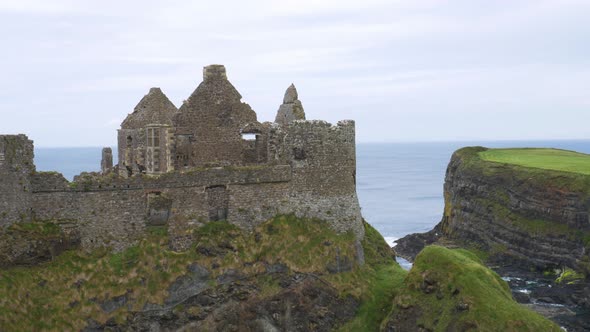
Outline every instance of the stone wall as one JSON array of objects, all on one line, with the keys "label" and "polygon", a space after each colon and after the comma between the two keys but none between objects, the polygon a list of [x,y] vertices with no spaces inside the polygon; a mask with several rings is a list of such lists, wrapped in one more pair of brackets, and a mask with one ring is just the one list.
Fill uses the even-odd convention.
[{"label": "stone wall", "polygon": [[68,191],[38,192],[33,194],[32,205],[36,220],[49,220],[68,221],[76,225],[81,237],[82,246],[87,249],[96,247],[109,246],[119,250],[134,244],[144,233],[147,211],[146,204],[147,200],[144,192],[139,190],[111,190],[107,191],[90,191],[86,192],[74,191]]},{"label": "stone wall", "polygon": [[[251,229],[251,223],[264,221],[275,214],[258,215],[255,219],[244,219],[240,215],[255,216],[265,202],[262,197],[276,197],[277,191],[263,195],[265,184],[288,183],[291,179],[291,168],[287,165],[276,166],[211,168],[182,173],[170,173],[157,177],[142,177],[122,178],[115,176],[101,176],[97,174],[83,174],[70,184],[59,173],[38,173],[33,176],[33,192],[31,205],[35,219],[70,221],[79,225],[83,248],[90,248],[105,245],[120,249],[132,244],[142,235],[147,224],[167,224],[170,218],[176,220],[175,228],[180,222],[192,227],[213,220],[225,219],[245,229]],[[261,198],[257,201],[233,200],[230,206],[230,200],[235,194]],[[249,188],[247,193],[234,188]],[[281,190],[288,187],[282,185]]]},{"label": "stone wall", "polygon": [[354,121],[340,121],[335,126],[323,121],[294,121],[287,127],[284,146],[293,171],[293,179],[291,183],[290,209],[299,216],[313,217],[327,220],[335,230],[343,232],[352,231],[361,239],[364,233],[356,188],[356,169],[355,126]]},{"label": "stone wall", "polygon": [[25,135],[0,135],[0,227],[7,226],[15,222],[30,219],[31,211],[31,174],[36,171],[33,161],[34,156],[33,147],[33,142],[28,139]]}]

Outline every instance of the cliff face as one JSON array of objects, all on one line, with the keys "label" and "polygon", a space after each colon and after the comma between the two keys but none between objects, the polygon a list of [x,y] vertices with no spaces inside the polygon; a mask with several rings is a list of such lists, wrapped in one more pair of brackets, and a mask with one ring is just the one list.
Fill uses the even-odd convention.
[{"label": "cliff face", "polygon": [[447,170],[444,188],[445,207],[440,229],[443,236],[485,251],[490,256],[490,260],[505,264],[525,264],[521,267],[544,269],[567,266],[579,270],[588,271],[589,266],[588,247],[590,247],[590,224],[588,218],[588,212],[590,208],[590,176],[580,174],[536,169],[481,160],[478,154],[486,148],[475,147],[461,149],[454,153]]}]

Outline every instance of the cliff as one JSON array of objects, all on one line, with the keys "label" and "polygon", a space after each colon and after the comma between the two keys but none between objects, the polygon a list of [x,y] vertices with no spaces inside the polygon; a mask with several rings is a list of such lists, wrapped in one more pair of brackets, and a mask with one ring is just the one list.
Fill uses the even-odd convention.
[{"label": "cliff", "polygon": [[[453,248],[460,247],[469,249],[483,259],[486,264],[504,275],[528,281],[532,284],[542,283],[546,286],[534,287],[526,293],[516,290],[514,294],[522,303],[553,303],[577,312],[586,312],[590,305],[590,289],[587,278],[590,274],[590,224],[589,220],[590,200],[590,156],[569,151],[549,149],[507,149],[497,150],[480,147],[469,147],[455,151],[447,168],[444,186],[445,205],[441,221],[430,232],[409,235],[399,240],[395,250],[401,256],[412,261],[425,246],[434,243]],[[588,328],[587,317],[578,315],[571,319],[562,315],[555,319],[567,325],[564,320],[577,320],[567,330],[579,331]]]},{"label": "cliff", "polygon": [[[444,187],[445,209],[440,223],[431,233],[413,236],[413,240],[420,238],[426,243],[442,238],[485,252],[488,260],[503,264],[519,265],[526,269],[534,268],[540,270],[568,267],[589,273],[590,225],[588,214],[590,207],[590,175],[578,173],[536,168],[484,160],[480,154],[488,149],[480,147],[462,148],[454,153],[447,169]],[[402,240],[399,250],[412,257],[420,247],[409,249],[416,241]]]}]

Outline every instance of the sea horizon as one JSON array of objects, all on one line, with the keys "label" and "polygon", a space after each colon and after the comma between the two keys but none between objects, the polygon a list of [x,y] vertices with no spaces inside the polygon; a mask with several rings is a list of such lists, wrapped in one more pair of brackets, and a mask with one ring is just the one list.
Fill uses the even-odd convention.
[{"label": "sea horizon", "polygon": [[[444,205],[443,196],[443,185],[446,168],[453,152],[461,147],[478,145],[493,148],[520,147],[543,147],[565,149],[590,154],[590,140],[578,139],[574,140],[521,140],[430,142],[414,142],[408,143],[394,142],[372,143],[357,143],[357,192],[364,218],[382,234],[388,243],[392,244],[399,238],[412,233],[428,231],[440,221]],[[61,173],[70,181],[81,172],[100,171],[101,147],[35,147],[35,161],[38,171],[56,171]],[[114,164],[118,163],[116,149],[114,155]]]}]

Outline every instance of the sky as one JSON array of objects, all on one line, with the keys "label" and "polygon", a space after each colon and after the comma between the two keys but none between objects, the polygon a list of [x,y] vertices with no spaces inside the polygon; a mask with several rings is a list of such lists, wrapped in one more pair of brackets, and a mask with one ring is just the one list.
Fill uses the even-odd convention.
[{"label": "sky", "polygon": [[308,119],[322,119],[333,123],[343,119],[355,119],[358,142],[370,142],[541,139],[589,139],[590,133],[590,1],[563,0],[555,1],[484,0],[444,1],[389,0],[177,1],[0,0],[0,134],[26,133],[38,147],[67,146],[116,146],[116,129],[151,87],[160,87],[178,108],[202,80],[202,67],[211,64],[225,64],[230,80],[257,113],[259,121],[273,121],[285,90],[292,82],[296,85]]}]

